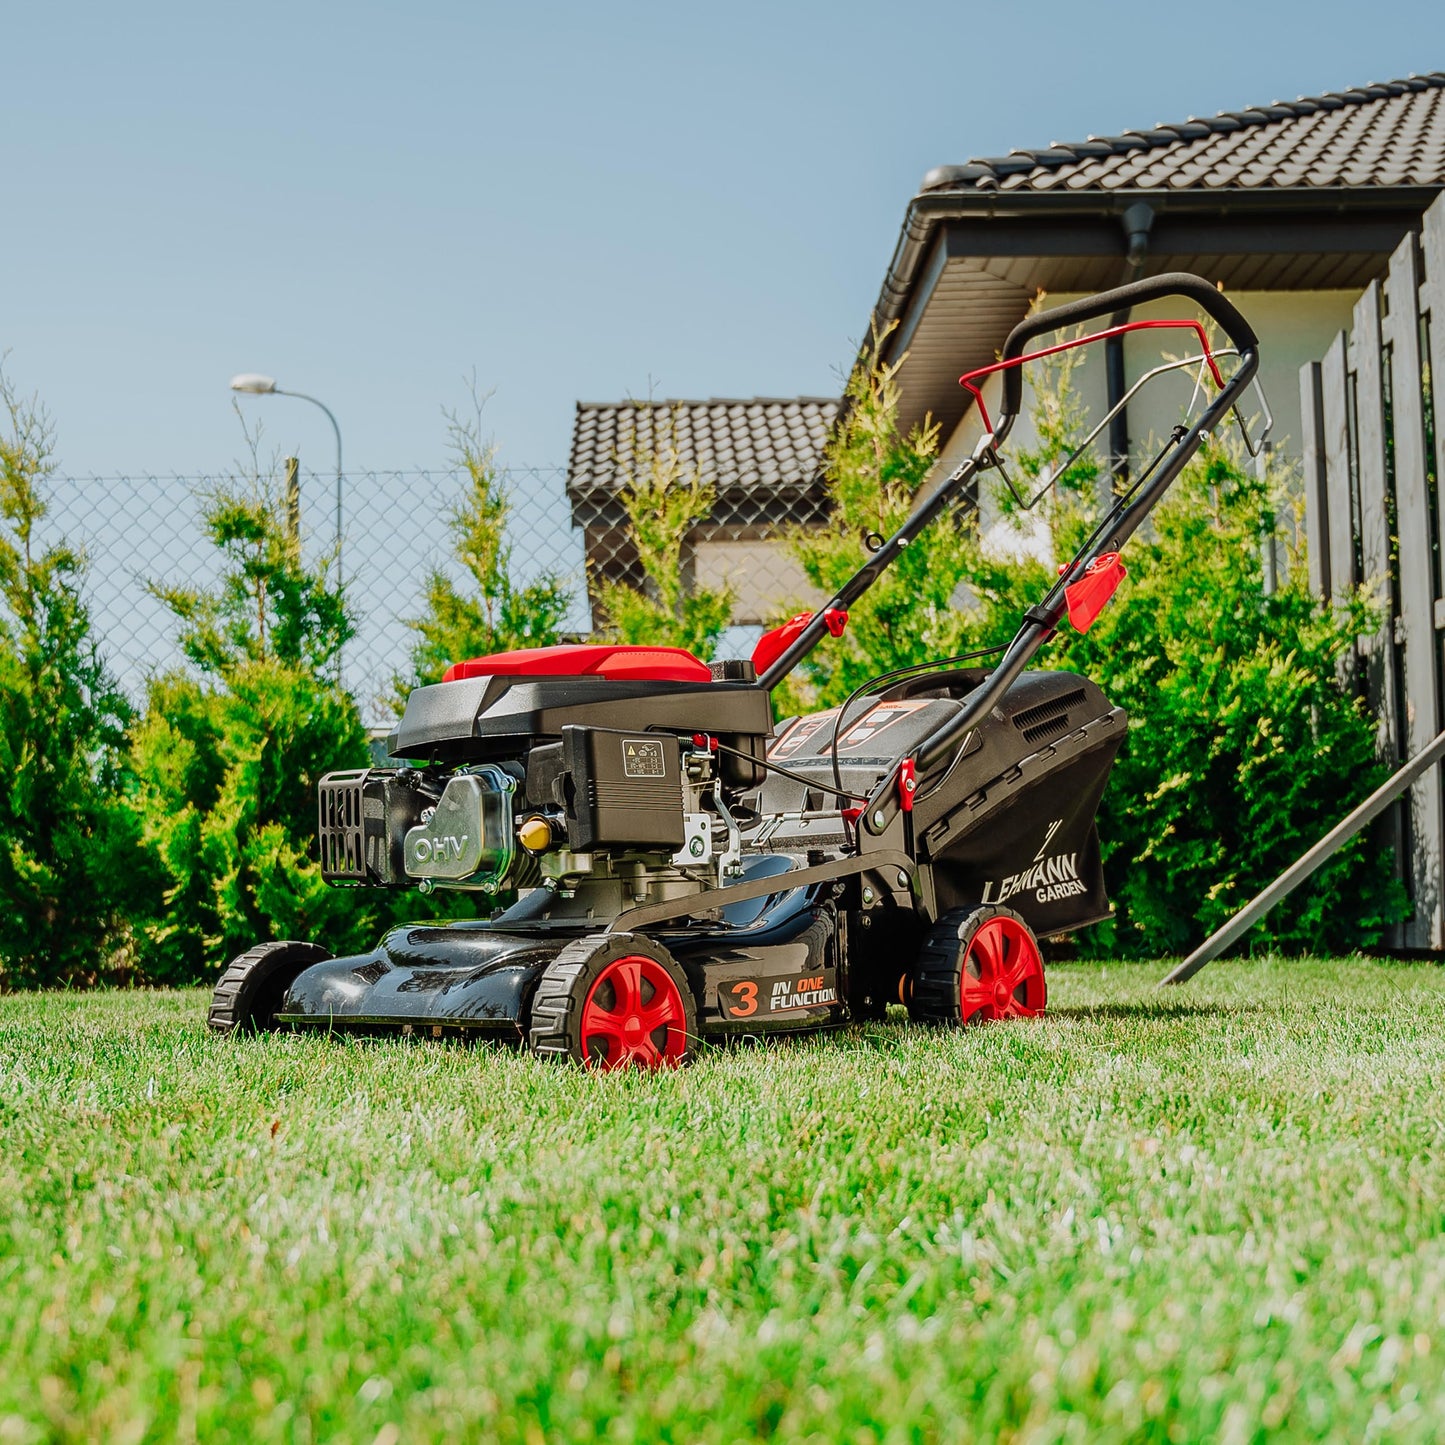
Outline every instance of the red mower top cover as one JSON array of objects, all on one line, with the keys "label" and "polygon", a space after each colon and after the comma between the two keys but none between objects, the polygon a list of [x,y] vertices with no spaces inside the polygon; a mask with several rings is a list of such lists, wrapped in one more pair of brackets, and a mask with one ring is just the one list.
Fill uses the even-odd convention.
[{"label": "red mower top cover", "polygon": [[626,681],[712,682],[710,667],[685,649],[665,646],[564,644],[515,651],[453,663],[445,672],[442,681],[447,682],[482,676],[550,677],[587,676]]}]

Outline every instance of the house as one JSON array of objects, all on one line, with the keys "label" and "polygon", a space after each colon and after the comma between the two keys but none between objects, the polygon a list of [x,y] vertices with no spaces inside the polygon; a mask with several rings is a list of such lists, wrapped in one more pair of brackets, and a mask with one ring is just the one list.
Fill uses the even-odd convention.
[{"label": "house", "polygon": [[[898,373],[905,427],[930,415],[942,425],[942,463],[949,466],[971,451],[981,428],[958,375],[994,360],[1007,334],[1042,294],[1052,305],[1165,270],[1193,271],[1224,287],[1261,335],[1261,384],[1273,415],[1272,446],[1299,460],[1305,448],[1298,373],[1348,327],[1355,304],[1445,185],[1445,71],[1407,79],[938,167],[928,173],[908,207],[871,319],[889,328],[882,358],[907,357]],[[824,439],[839,410],[836,399],[578,404],[567,487],[575,525],[585,530],[589,574],[641,579],[619,498],[633,429],[645,438],[655,417],[674,416],[677,435],[718,490],[718,506],[692,538],[691,558],[700,581],[730,580],[739,592],[738,622],[764,622],[809,594],[779,539],[789,526],[823,520],[827,505],[816,472]],[[1119,471],[1176,421],[1192,381],[1181,372],[1133,401],[1107,434],[1110,464]],[[1090,413],[1100,415],[1161,357],[1155,333],[1112,340],[1075,375]],[[1137,318],[1176,314],[1178,302],[1138,308]]]},{"label": "house", "polygon": [[807,397],[577,403],[566,487],[574,526],[583,531],[590,591],[598,580],[625,580],[640,588],[644,581],[621,498],[636,460],[661,440],[676,447],[681,460],[717,491],[712,514],[690,534],[684,565],[697,585],[716,587],[726,584],[734,590],[734,622],[745,625],[772,622],[779,606],[814,598],[784,539],[792,528],[822,522],[828,511],[820,471],[823,446],[839,410],[838,398]]},{"label": "house", "polygon": [[[1261,381],[1274,416],[1273,442],[1297,458],[1302,452],[1298,371],[1321,353],[1348,320],[1365,285],[1383,276],[1391,255],[1445,184],[1445,71],[1140,130],[938,167],[927,174],[909,207],[874,310],[875,325],[895,324],[884,357],[908,356],[899,374],[906,423],[930,413],[943,424],[945,461],[971,449],[979,428],[966,420],[968,397],[956,383],[960,372],[992,362],[1005,337],[1041,292],[1053,305],[1143,276],[1171,270],[1194,271],[1225,288],[1261,335]],[[1083,398],[1097,416],[1161,355],[1158,341],[1147,332],[1111,341],[1103,364],[1090,360],[1077,378]],[[1164,387],[1151,407],[1143,395],[1111,429],[1109,451],[1114,466],[1172,424],[1182,401]],[[1138,309],[1138,317],[1170,314],[1170,302]]]}]

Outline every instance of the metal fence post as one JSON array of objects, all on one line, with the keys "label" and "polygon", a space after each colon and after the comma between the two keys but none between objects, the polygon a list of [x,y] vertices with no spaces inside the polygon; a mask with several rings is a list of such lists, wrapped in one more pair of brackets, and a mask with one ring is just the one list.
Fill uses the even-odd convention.
[{"label": "metal fence post", "polygon": [[284,459],[284,492],[288,541],[295,557],[300,558],[300,505],[299,458],[292,456]]}]

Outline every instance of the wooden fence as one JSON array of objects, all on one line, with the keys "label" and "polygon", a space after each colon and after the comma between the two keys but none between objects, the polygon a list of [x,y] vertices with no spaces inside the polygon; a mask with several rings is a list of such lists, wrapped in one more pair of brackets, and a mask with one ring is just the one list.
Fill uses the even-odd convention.
[{"label": "wooden fence", "polygon": [[[1420,234],[1409,234],[1392,255],[1384,282],[1372,282],[1354,308],[1350,334],[1340,333],[1321,360],[1301,369],[1307,536],[1312,585],[1327,599],[1360,582],[1376,589],[1387,619],[1376,635],[1361,641],[1357,678],[1377,719],[1380,756],[1392,765],[1421,751],[1445,727],[1445,590],[1442,586],[1445,518],[1438,483],[1445,471],[1445,427],[1436,425],[1430,380],[1445,375],[1445,200],[1444,195],[1426,213]],[[1388,814],[1383,839],[1391,844],[1414,905],[1412,916],[1389,941],[1398,948],[1445,949],[1445,891],[1441,884],[1445,854],[1445,802],[1439,765],[1413,786],[1406,805]]]}]

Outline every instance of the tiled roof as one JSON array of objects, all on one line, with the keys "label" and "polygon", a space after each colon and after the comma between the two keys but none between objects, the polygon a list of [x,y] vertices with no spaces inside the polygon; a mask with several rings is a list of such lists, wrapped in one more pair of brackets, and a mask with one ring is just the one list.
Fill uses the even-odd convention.
[{"label": "tiled roof", "polygon": [[674,437],[685,460],[696,463],[704,479],[729,492],[809,486],[817,476],[823,444],[840,406],[837,398],[801,397],[577,404],[567,487],[572,495],[616,491],[625,483],[628,464],[635,448],[648,448],[656,427],[671,417]]},{"label": "tiled roof", "polygon": [[1017,150],[1004,157],[976,159],[963,166],[942,166],[924,177],[923,191],[1075,191],[1127,189],[1232,189],[1414,185],[1445,186],[1445,72],[1437,71],[1400,80],[1167,125],[1035,150]]}]

